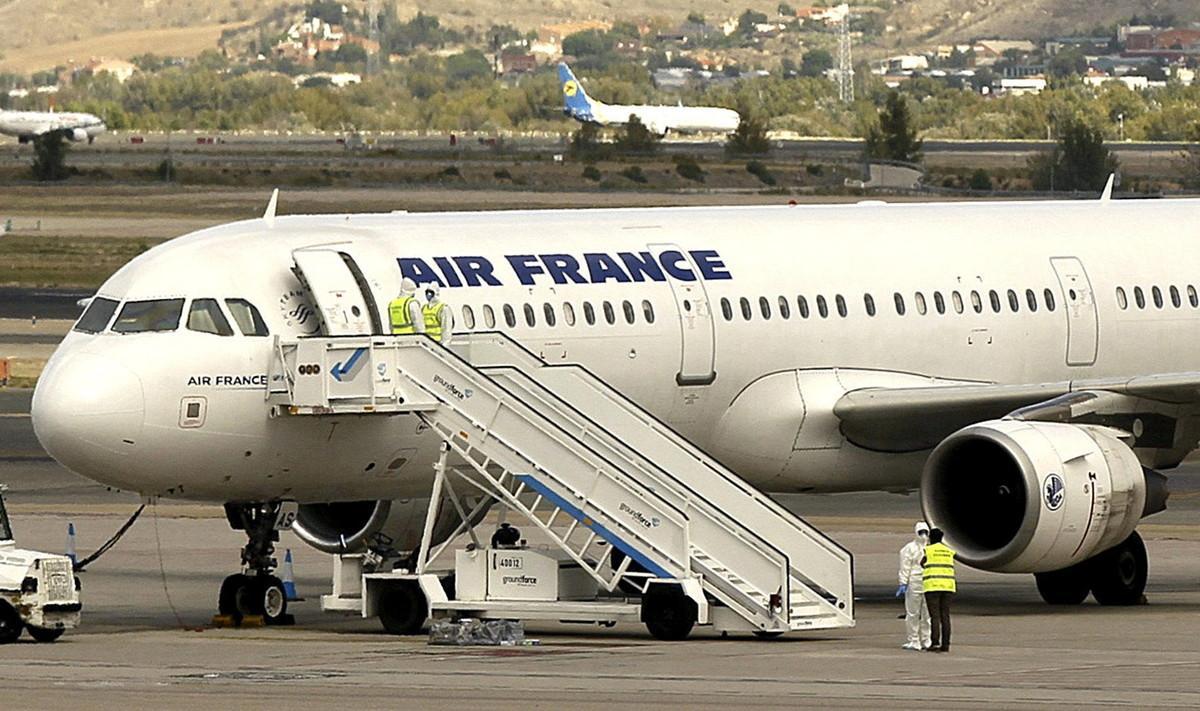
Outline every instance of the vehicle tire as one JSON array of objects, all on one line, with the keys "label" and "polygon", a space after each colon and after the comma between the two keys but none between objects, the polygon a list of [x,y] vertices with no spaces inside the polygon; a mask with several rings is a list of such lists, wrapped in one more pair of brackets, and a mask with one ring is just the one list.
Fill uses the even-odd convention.
[{"label": "vehicle tire", "polygon": [[780,637],[785,633],[782,631],[773,631],[755,630],[753,632],[754,636],[760,639],[775,639]]},{"label": "vehicle tire", "polygon": [[1045,602],[1052,605],[1079,605],[1085,600],[1090,592],[1091,582],[1090,570],[1085,563],[1060,570],[1034,574],[1038,591]]},{"label": "vehicle tire", "polygon": [[24,626],[24,623],[15,609],[5,601],[0,600],[0,644],[7,644],[16,641],[19,637]]},{"label": "vehicle tire", "polygon": [[220,614],[227,615],[240,616],[241,612],[238,607],[238,600],[243,589],[249,581],[249,577],[244,574],[239,573],[231,575],[224,579],[219,591],[218,610]]},{"label": "vehicle tire", "polygon": [[262,616],[265,624],[280,624],[287,614],[287,599],[282,583],[277,577],[267,575],[248,578],[238,597],[238,605],[241,615],[255,615]]},{"label": "vehicle tire", "polygon": [[27,629],[34,640],[40,643],[51,643],[55,641],[63,635],[65,631],[64,629],[50,629],[28,625]]},{"label": "vehicle tire", "polygon": [[395,635],[414,635],[419,634],[426,620],[428,608],[424,594],[415,583],[391,585],[381,593],[377,608],[380,621],[386,632]]},{"label": "vehicle tire", "polygon": [[1090,565],[1092,593],[1101,605],[1124,606],[1139,604],[1143,601],[1148,574],[1148,558],[1144,544],[1139,534],[1135,531],[1124,542],[1094,558]]},{"label": "vehicle tire", "polygon": [[685,639],[690,633],[697,619],[697,610],[695,602],[677,590],[668,591],[651,591],[643,598],[642,609],[642,618],[652,636],[662,641],[679,641]]}]

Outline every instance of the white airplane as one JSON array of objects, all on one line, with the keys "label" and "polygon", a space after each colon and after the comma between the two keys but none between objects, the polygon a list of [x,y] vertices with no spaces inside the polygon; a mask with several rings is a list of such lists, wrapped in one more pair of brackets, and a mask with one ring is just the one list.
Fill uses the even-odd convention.
[{"label": "white airplane", "polygon": [[[1165,471],[1179,464],[1200,441],[1200,374],[1192,360],[1200,345],[1200,251],[1185,229],[1200,217],[1198,200],[667,208],[274,217],[274,199],[264,218],[214,227],[175,239],[138,256],[105,282],[46,366],[33,397],[33,426],[47,452],[66,467],[103,484],[145,495],[225,504],[232,526],[246,531],[245,569],[270,582],[272,522],[285,501],[299,504],[296,532],[325,552],[351,549],[382,529],[407,546],[419,535],[440,440],[414,416],[274,417],[265,399],[280,339],[386,331],[387,306],[403,279],[440,283],[462,331],[501,331],[547,361],[580,363],[765,493],[919,491],[924,513],[968,565],[992,572],[1033,573],[1048,602],[1134,604],[1145,590],[1148,557],[1135,529],[1140,519],[1166,507]],[[222,588],[222,603],[247,581],[234,574]],[[317,248],[336,263],[316,266],[304,255]],[[340,380],[355,364],[342,361],[328,375]]]},{"label": "white airplane", "polygon": [[669,132],[684,133],[710,132],[721,133],[730,133],[736,130],[741,119],[737,112],[726,108],[652,105],[619,105],[607,104],[590,98],[567,64],[561,62],[557,67],[564,100],[564,114],[583,123],[595,123],[603,126],[626,125],[632,116],[636,116],[652,133],[662,136]]},{"label": "white airplane", "polygon": [[99,117],[86,113],[64,112],[16,111],[0,110],[0,134],[17,137],[20,143],[27,143],[38,137],[52,133],[60,133],[69,140],[76,142],[86,141],[90,143],[107,130],[105,123]]}]

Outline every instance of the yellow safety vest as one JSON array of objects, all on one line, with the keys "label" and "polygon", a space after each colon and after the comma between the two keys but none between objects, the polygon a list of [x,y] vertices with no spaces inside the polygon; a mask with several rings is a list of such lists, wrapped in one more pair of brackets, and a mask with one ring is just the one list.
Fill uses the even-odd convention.
[{"label": "yellow safety vest", "polygon": [[415,301],[415,297],[411,296],[404,296],[397,298],[390,302],[388,308],[392,334],[411,334],[416,332],[415,325],[411,320],[409,306],[411,302]]},{"label": "yellow safety vest", "polygon": [[423,308],[423,313],[425,325],[425,333],[432,338],[440,342],[442,339],[441,314],[446,305],[440,301],[435,304],[426,304]]},{"label": "yellow safety vest", "polygon": [[955,552],[947,546],[939,542],[925,547],[924,552],[925,561],[923,567],[923,592],[956,592],[956,586],[954,566]]}]

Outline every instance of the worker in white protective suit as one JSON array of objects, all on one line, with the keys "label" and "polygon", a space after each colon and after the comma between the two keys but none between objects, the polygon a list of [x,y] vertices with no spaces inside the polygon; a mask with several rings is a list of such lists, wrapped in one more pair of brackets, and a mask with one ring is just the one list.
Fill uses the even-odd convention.
[{"label": "worker in white protective suit", "polygon": [[424,293],[427,301],[423,308],[424,328],[425,333],[445,346],[449,345],[453,337],[454,325],[453,313],[440,298],[440,291],[438,283],[431,283],[426,285]]},{"label": "worker in white protective suit", "polygon": [[921,563],[928,540],[929,526],[921,520],[914,525],[914,539],[906,544],[900,551],[898,576],[899,586],[895,595],[905,599],[905,616],[907,637],[903,650],[919,651],[929,648],[931,644],[931,622],[923,591],[923,569]]}]

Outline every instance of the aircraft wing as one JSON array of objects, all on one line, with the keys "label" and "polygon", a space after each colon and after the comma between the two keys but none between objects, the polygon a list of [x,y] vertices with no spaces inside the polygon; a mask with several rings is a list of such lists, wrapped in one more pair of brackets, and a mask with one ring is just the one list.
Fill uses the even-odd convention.
[{"label": "aircraft wing", "polygon": [[865,388],[847,392],[833,406],[846,438],[858,446],[876,451],[907,452],[929,449],[960,428],[981,421],[1006,417],[1028,420],[1101,424],[1128,433],[1132,446],[1172,450],[1180,447],[1181,421],[1200,414],[1200,371],[1106,379],[1096,379],[1020,385],[968,384],[903,388]]}]

